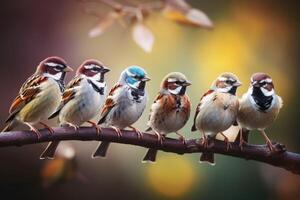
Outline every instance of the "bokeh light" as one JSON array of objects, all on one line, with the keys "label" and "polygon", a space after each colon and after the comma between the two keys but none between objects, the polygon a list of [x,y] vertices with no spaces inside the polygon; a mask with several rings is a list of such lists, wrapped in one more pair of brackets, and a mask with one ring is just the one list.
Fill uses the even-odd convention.
[{"label": "bokeh light", "polygon": [[201,180],[199,180],[199,176],[196,178],[195,168],[189,159],[174,155],[165,155],[159,157],[159,161],[157,163],[150,165],[147,170],[147,175],[148,183],[154,191],[166,196],[171,197],[180,197],[193,190],[194,186],[196,182],[201,184]]}]

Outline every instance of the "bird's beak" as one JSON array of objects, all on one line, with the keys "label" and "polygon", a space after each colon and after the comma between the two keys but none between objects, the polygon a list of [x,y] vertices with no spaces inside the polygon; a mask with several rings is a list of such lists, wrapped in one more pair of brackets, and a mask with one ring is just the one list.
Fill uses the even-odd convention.
[{"label": "bird's beak", "polygon": [[238,87],[242,85],[243,84],[239,81],[238,81],[232,85],[234,85],[234,86]]},{"label": "bird's beak", "polygon": [[191,82],[187,80],[184,84],[183,82],[183,86],[189,86],[193,84]]},{"label": "bird's beak", "polygon": [[110,71],[111,71],[108,67],[104,66],[103,65],[102,73],[106,73]]},{"label": "bird's beak", "polygon": [[70,72],[75,71],[70,67],[68,66],[62,71],[66,72]]},{"label": "bird's beak", "polygon": [[152,80],[150,78],[146,76],[147,77],[145,77],[142,79],[141,80],[146,82]]}]

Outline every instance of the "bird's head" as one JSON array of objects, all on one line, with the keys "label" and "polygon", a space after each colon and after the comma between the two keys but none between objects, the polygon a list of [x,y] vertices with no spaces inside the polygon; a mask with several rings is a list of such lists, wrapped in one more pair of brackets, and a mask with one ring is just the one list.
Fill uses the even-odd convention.
[{"label": "bird's head", "polygon": [[102,82],[104,82],[104,76],[108,71],[109,73],[110,69],[104,65],[104,64],[97,60],[91,59],[84,61],[77,70],[76,75],[79,76],[84,76],[95,81]]},{"label": "bird's head", "polygon": [[131,66],[127,68],[122,72],[119,82],[122,84],[126,84],[130,86],[132,88],[137,89],[144,90],[146,82],[150,80],[150,79],[147,75],[144,69],[138,66]]},{"label": "bird's head", "polygon": [[37,68],[36,73],[37,74],[52,78],[58,81],[63,81],[66,73],[67,72],[73,71],[73,69],[67,65],[65,60],[59,57],[53,56],[51,57],[49,57],[40,62],[40,63]]},{"label": "bird's head", "polygon": [[242,85],[242,83],[241,83],[236,75],[232,73],[228,73],[222,73],[214,82],[212,86],[212,89],[218,92],[227,93],[229,93],[233,95],[236,95],[236,91],[238,87]]},{"label": "bird's head", "polygon": [[162,89],[171,93],[171,94],[180,95],[184,95],[186,91],[186,87],[191,85],[191,82],[187,80],[187,79],[184,74],[183,74],[179,72],[172,72],[168,74],[167,74],[163,80],[161,86]]},{"label": "bird's head", "polygon": [[253,87],[253,89],[257,89],[261,90],[261,91],[264,95],[265,96],[272,96],[274,93],[274,85],[272,80],[270,76],[265,73],[256,73],[251,76],[251,82],[250,87]]}]

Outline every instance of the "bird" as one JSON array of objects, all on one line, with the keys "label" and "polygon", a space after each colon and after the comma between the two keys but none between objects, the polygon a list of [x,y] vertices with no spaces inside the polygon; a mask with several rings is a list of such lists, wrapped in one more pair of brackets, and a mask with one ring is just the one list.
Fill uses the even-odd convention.
[{"label": "bird", "polygon": [[[238,114],[237,121],[241,129],[243,128],[249,130],[258,130],[263,136],[270,151],[275,151],[271,141],[265,133],[265,129],[273,123],[277,117],[281,108],[283,104],[282,98],[276,94],[272,78],[266,73],[259,72],[255,73],[251,76],[251,82],[248,91],[244,94],[240,100],[240,105]],[[240,134],[240,144],[241,150],[244,143],[247,143],[243,139],[242,134]]]},{"label": "bird", "polygon": [[64,80],[66,72],[74,71],[71,67],[67,66],[66,61],[59,57],[55,56],[52,56],[47,58],[40,62],[36,69],[35,73],[28,78],[22,86],[17,97],[14,100],[9,110],[9,116],[6,121],[7,125],[1,132],[6,132],[12,130],[18,123],[22,123],[28,126],[30,130],[34,132],[39,139],[41,137],[41,133],[32,125],[38,124],[42,125],[49,130],[52,135],[53,129],[46,124],[42,122],[42,121],[47,119],[55,110],[59,105],[62,93],[64,89]]},{"label": "bird", "polygon": [[[62,99],[60,105],[57,109],[49,118],[50,120],[58,115],[58,120],[61,126],[69,126],[74,127],[76,131],[80,125],[87,122],[93,125],[96,129],[98,134],[100,133],[101,129],[95,122],[91,121],[100,111],[100,109],[103,104],[105,100],[106,90],[105,74],[111,70],[99,61],[94,59],[90,59],[83,62],[78,68],[75,77],[70,81],[62,95]],[[48,158],[53,159],[57,147],[60,141],[54,141],[49,143],[49,144],[40,157],[42,159]]]},{"label": "bird", "polygon": [[[190,116],[191,105],[189,96],[186,93],[187,86],[191,86],[191,82],[187,80],[184,74],[177,72],[171,72],[164,77],[161,84],[160,90],[154,102],[151,107],[150,113],[149,120],[147,124],[149,128],[145,131],[153,130],[157,137],[160,142],[166,135],[170,133],[175,132],[183,142],[185,145],[185,139],[178,131],[185,125],[188,120]],[[148,161],[155,162],[156,158],[157,150],[155,149],[149,149],[144,158],[142,162]]]},{"label": "bird", "polygon": [[[138,138],[142,138],[142,133],[136,128],[132,126],[141,116],[145,108],[147,103],[148,97],[146,90],[145,91],[146,83],[150,79],[147,75],[146,71],[142,68],[134,65],[135,66],[130,66],[123,70],[118,81],[115,85],[110,91],[108,96],[101,110],[99,124],[105,127],[110,127],[114,129],[119,137],[123,136],[122,135],[121,130],[127,127],[131,128],[137,134]],[[99,144],[95,152],[93,153],[92,158],[99,157],[106,157],[106,153],[108,149],[110,143],[105,141]]]},{"label": "bird", "polygon": [[[215,81],[213,82],[211,87],[202,97],[196,109],[196,112],[194,118],[194,123],[191,130],[194,131],[199,130],[203,137],[201,142],[205,149],[208,147],[209,139],[214,138],[219,132],[224,138],[227,146],[227,151],[231,146],[228,139],[222,132],[226,130],[231,126],[236,123],[236,120],[239,106],[239,102],[236,94],[237,88],[242,85],[237,76],[232,73],[227,72],[219,75]],[[209,152],[203,152],[200,158],[200,162],[206,162],[213,165],[215,164],[214,159],[213,153]]]}]

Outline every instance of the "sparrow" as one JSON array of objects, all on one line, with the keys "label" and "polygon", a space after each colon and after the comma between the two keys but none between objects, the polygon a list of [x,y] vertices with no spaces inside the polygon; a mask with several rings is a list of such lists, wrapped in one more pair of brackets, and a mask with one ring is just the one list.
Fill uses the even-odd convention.
[{"label": "sparrow", "polygon": [[[242,85],[237,76],[231,73],[223,73],[212,83],[211,89],[206,92],[202,97],[197,107],[194,119],[194,123],[191,130],[194,131],[199,130],[202,134],[202,144],[206,149],[210,138],[214,138],[219,133],[224,136],[227,146],[227,150],[231,147],[228,139],[222,132],[228,129],[231,125],[235,124],[237,116],[239,106],[239,102],[236,94],[237,88]],[[209,152],[204,152],[200,158],[200,162],[207,162],[210,164],[214,164],[214,157],[213,153]]]},{"label": "sparrow", "polygon": [[64,80],[66,72],[73,71],[66,63],[62,58],[58,57],[49,57],[44,60],[40,62],[34,74],[28,78],[21,88],[18,95],[14,100],[9,110],[9,116],[6,121],[7,125],[2,131],[3,132],[10,131],[20,122],[28,126],[37,136],[38,138],[42,137],[40,133],[33,125],[38,123],[42,125],[50,131],[51,134],[53,131],[49,126],[41,121],[48,118],[55,110],[59,105],[62,93],[64,89]]},{"label": "sparrow", "polygon": [[[150,113],[149,120],[147,124],[149,128],[145,131],[153,130],[157,137],[160,142],[166,135],[170,133],[175,132],[183,142],[185,145],[185,139],[178,131],[185,125],[189,118],[191,105],[190,100],[186,92],[187,86],[190,86],[191,84],[183,74],[179,72],[171,72],[165,76],[161,84],[160,90],[154,102],[151,107]],[[155,162],[156,158],[157,150],[155,149],[149,149],[143,160],[144,161],[150,161]]]},{"label": "sparrow", "polygon": [[[62,95],[62,99],[60,105],[57,109],[48,119],[51,119],[57,116],[61,127],[67,125],[73,127],[77,130],[80,125],[87,122],[93,125],[96,129],[98,134],[100,133],[100,128],[95,122],[89,121],[93,118],[100,112],[100,109],[104,102],[106,93],[106,84],[104,79],[106,73],[111,70],[105,66],[98,60],[91,59],[85,61],[81,64],[77,70],[75,77],[70,81]],[[53,158],[57,147],[60,141],[54,141],[49,143],[47,147],[40,157],[42,159],[49,158]]]},{"label": "sparrow", "polygon": [[[122,72],[118,81],[115,85],[111,90],[101,110],[100,119],[98,123],[106,127],[110,127],[114,129],[118,135],[118,138],[122,136],[121,129],[128,127],[132,129],[137,133],[139,139],[143,136],[140,131],[131,125],[139,119],[145,109],[146,105],[148,99],[146,89],[145,91],[146,82],[151,79],[147,76],[146,71],[140,67],[136,66],[130,66]],[[92,158],[99,157],[105,157],[108,148],[110,143],[105,141],[98,146],[96,150],[92,156]]]},{"label": "sparrow", "polygon": [[[251,80],[250,86],[248,90],[242,97],[240,100],[240,105],[238,114],[237,121],[240,127],[249,130],[258,130],[262,134],[266,141],[266,144],[271,151],[275,151],[271,141],[265,133],[265,129],[275,121],[283,104],[280,96],[276,95],[273,82],[270,76],[264,73],[256,73],[252,75]],[[240,146],[242,149],[242,145],[247,142],[243,140],[242,134],[240,134]]]}]

